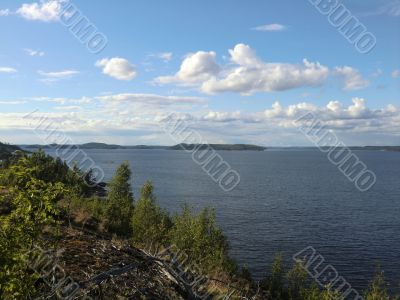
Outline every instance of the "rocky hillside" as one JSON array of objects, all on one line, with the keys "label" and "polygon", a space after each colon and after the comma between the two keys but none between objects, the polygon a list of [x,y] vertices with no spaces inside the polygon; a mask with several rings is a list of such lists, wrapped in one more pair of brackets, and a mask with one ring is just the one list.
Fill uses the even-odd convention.
[{"label": "rocky hillside", "polygon": [[[41,274],[42,279],[38,285],[38,289],[42,297],[49,299],[56,294],[71,299],[116,299],[183,299],[200,299],[209,293],[205,290],[210,288],[210,281],[205,285],[201,281],[194,284],[188,284],[200,278],[199,274],[191,274],[189,270],[182,271],[174,260],[168,255],[165,249],[161,257],[131,246],[125,241],[106,236],[102,236],[95,232],[85,229],[63,225],[56,235],[47,233],[48,246],[56,244],[56,248],[49,246],[54,251],[37,247],[30,256],[30,265],[33,271]],[[53,272],[48,272],[49,268],[53,268]]]}]

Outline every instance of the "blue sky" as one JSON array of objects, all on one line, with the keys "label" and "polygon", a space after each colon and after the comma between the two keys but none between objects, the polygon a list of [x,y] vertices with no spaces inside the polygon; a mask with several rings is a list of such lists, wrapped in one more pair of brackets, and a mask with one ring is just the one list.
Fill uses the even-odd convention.
[{"label": "blue sky", "polygon": [[[230,143],[234,142],[262,144],[268,146],[308,145],[307,139],[292,126],[292,120],[308,111],[314,112],[348,144],[400,144],[400,0],[388,0],[342,1],[343,5],[376,37],[376,47],[367,54],[360,53],[329,21],[310,1],[281,0],[243,1],[73,1],[69,3],[54,0],[38,2],[13,0],[0,2],[0,118],[0,140],[15,143],[47,143],[34,134],[36,116],[22,118],[34,110],[52,120],[77,143],[96,141],[125,144],[172,144],[176,142],[160,129],[159,120],[170,112],[177,112],[187,119],[206,141]],[[93,53],[58,19],[68,5],[85,17],[107,38],[107,45],[100,53]]]}]

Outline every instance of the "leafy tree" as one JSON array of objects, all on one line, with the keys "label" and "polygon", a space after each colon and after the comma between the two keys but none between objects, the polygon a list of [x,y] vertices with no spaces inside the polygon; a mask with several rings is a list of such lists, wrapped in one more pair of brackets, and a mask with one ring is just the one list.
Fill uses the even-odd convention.
[{"label": "leafy tree", "polygon": [[108,230],[119,235],[127,236],[131,234],[131,229],[130,225],[133,211],[133,204],[134,200],[130,182],[132,174],[128,163],[123,163],[117,170],[115,175],[109,185],[109,190],[107,198],[106,211]]},{"label": "leafy tree", "polygon": [[386,284],[383,272],[382,271],[378,269],[377,273],[365,294],[365,300],[389,300],[388,292],[387,291]]},{"label": "leafy tree", "polygon": [[[52,156],[46,155],[42,149],[29,155],[22,153],[18,156],[14,157],[12,161],[10,162],[11,166],[19,166],[29,173],[32,177],[47,183],[62,183],[72,189],[80,195],[90,196],[91,192],[90,188],[84,181],[92,176],[91,171],[85,174],[83,173],[75,166],[71,168],[63,161],[59,158],[53,158]],[[16,180],[15,175],[9,167],[3,171],[4,175],[1,184],[15,184]]]},{"label": "leafy tree", "polygon": [[207,208],[203,209],[198,215],[193,214],[186,204],[181,213],[174,216],[173,221],[173,227],[171,231],[171,243],[175,245],[179,249],[188,255],[188,257],[195,261],[206,271],[223,271],[232,272],[234,268],[234,264],[230,259],[228,255],[229,245],[226,238],[216,224],[215,211]]},{"label": "leafy tree", "polygon": [[140,244],[149,243],[153,244],[166,245],[168,238],[168,232],[171,226],[171,221],[167,213],[160,208],[155,202],[155,198],[153,192],[153,187],[152,183],[148,181],[143,186],[141,189],[141,195],[139,199],[136,203],[131,222],[133,234],[133,241]]},{"label": "leafy tree", "polygon": [[[20,165],[14,165],[9,168],[13,175],[14,184],[10,184],[5,187],[0,187],[0,208],[4,211],[0,215],[0,299],[25,299],[28,294],[32,295],[34,291],[34,284],[36,277],[33,273],[28,271],[27,266],[28,252],[34,245],[40,243],[39,237],[45,225],[55,225],[54,217],[58,214],[55,204],[66,191],[64,186],[60,183],[47,183],[32,176],[32,170],[27,169]],[[7,174],[2,173],[0,176],[0,181],[5,181],[3,177]]]},{"label": "leafy tree", "polygon": [[285,273],[283,267],[282,258],[282,254],[277,254],[274,259],[271,270],[271,274],[262,282],[262,287],[266,290],[269,297],[268,299],[272,299],[279,300],[284,299],[284,281]]},{"label": "leafy tree", "polygon": [[302,263],[296,263],[291,270],[287,273],[288,289],[288,296],[290,300],[302,300],[303,298],[304,293],[308,293],[309,292],[305,290],[306,282],[308,274],[307,273],[304,269]]}]

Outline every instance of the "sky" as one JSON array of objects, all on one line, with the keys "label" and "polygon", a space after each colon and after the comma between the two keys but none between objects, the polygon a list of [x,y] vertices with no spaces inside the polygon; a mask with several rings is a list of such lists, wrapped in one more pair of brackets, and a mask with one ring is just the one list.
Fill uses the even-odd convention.
[{"label": "sky", "polygon": [[[311,146],[310,141],[297,129],[294,120],[310,112],[347,145],[400,145],[400,0],[343,0],[337,3],[347,13],[342,16],[322,0],[229,0],[108,1],[58,0],[32,1],[1,0],[0,6],[0,141],[18,144],[48,144],[50,139],[36,133],[41,120],[45,118],[55,130],[60,131],[74,143],[101,142],[125,145],[172,145],[180,141],[164,131],[160,123],[171,113],[176,113],[207,143],[248,143],[269,146]],[[351,17],[365,32],[355,33],[351,42],[344,26]],[[366,53],[356,40],[366,34],[377,43]]]}]

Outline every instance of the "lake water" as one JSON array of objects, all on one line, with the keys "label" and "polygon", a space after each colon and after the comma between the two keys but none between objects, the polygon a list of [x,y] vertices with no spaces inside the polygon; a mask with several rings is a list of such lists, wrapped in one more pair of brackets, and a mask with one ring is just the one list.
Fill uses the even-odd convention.
[{"label": "lake water", "polygon": [[287,264],[292,266],[292,256],[307,246],[313,246],[354,288],[364,289],[373,277],[376,268],[379,263],[391,285],[391,289],[399,292],[400,273],[400,152],[354,151],[377,176],[377,183],[370,191],[362,193],[327,160],[326,155],[316,150],[273,150],[260,152],[244,151],[219,151],[223,158],[240,174],[241,182],[232,192],[225,192],[191,159],[191,155],[183,151],[153,150],[89,150],[85,152],[105,171],[107,181],[111,178],[118,165],[128,160],[134,172],[133,185],[137,196],[139,187],[148,179],[153,182],[159,204],[172,212],[178,210],[183,203],[190,203],[197,209],[207,206],[215,207],[217,214],[218,222],[228,237],[231,245],[231,254],[241,264],[247,264],[255,277],[259,279],[269,270],[274,254],[281,251]]}]

